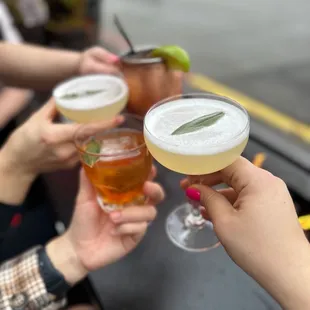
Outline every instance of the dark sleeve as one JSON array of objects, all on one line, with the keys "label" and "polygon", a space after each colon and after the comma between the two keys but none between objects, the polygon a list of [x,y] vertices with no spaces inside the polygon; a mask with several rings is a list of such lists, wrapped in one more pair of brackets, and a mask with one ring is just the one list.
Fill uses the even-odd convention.
[{"label": "dark sleeve", "polygon": [[4,237],[4,235],[10,226],[12,219],[16,213],[22,213],[23,207],[22,209],[22,205],[13,205],[5,204],[0,202],[0,243]]}]

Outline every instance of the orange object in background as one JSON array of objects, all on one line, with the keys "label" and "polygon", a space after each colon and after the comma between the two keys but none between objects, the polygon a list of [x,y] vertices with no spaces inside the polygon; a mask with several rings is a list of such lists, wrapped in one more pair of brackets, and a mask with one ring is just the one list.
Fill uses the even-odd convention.
[{"label": "orange object in background", "polygon": [[260,168],[262,167],[267,157],[265,153],[257,153],[254,158],[252,162],[254,165]]}]

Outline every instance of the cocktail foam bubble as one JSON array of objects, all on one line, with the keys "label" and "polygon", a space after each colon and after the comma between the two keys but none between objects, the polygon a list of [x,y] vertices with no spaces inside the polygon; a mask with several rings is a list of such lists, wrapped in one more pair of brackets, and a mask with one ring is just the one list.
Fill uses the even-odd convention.
[{"label": "cocktail foam bubble", "polygon": [[[233,148],[242,143],[249,136],[249,123],[247,113],[240,108],[219,99],[199,98],[181,98],[173,101],[167,102],[150,110],[145,117],[144,134],[147,140],[164,150],[170,152],[187,155],[209,155],[223,152]],[[171,133],[180,126],[199,117],[216,112],[221,111],[225,113],[216,123],[208,127],[203,128],[197,131],[178,135],[172,135]]]},{"label": "cocktail foam bubble", "polygon": [[[128,87],[124,80],[117,76],[100,74],[94,75],[83,76],[71,79],[61,84],[54,89],[53,94],[57,105],[66,109],[77,110],[90,110],[104,107],[116,103],[128,95]],[[64,98],[65,95],[77,94],[77,98]],[[91,92],[94,91],[98,91],[97,93],[84,96],[86,92]]]}]

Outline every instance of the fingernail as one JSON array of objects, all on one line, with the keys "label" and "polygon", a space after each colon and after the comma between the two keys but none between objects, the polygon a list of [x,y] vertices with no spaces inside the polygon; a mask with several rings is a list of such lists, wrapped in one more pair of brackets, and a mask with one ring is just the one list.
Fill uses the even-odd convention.
[{"label": "fingernail", "polygon": [[121,212],[114,212],[110,214],[110,216],[113,221],[116,221],[120,220],[121,216]]},{"label": "fingernail", "polygon": [[195,188],[188,188],[186,191],[186,196],[191,199],[195,201],[200,201],[200,197],[201,195],[199,190]]},{"label": "fingernail", "polygon": [[110,57],[110,61],[113,63],[115,63],[119,62],[120,58],[116,55],[111,55]]}]

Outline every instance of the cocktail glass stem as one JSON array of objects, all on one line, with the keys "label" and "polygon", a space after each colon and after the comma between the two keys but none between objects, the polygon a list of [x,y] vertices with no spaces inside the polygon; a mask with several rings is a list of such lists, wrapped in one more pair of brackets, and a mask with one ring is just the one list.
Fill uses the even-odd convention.
[{"label": "cocktail glass stem", "polygon": [[[181,205],[170,213],[167,219],[166,228],[167,233],[170,239],[174,244],[183,249],[192,252],[203,252],[218,247],[220,243],[213,229],[213,224],[201,215],[201,205],[199,201],[189,200],[189,202]],[[188,177],[190,185],[199,184],[203,184],[203,176],[190,176]]]}]

